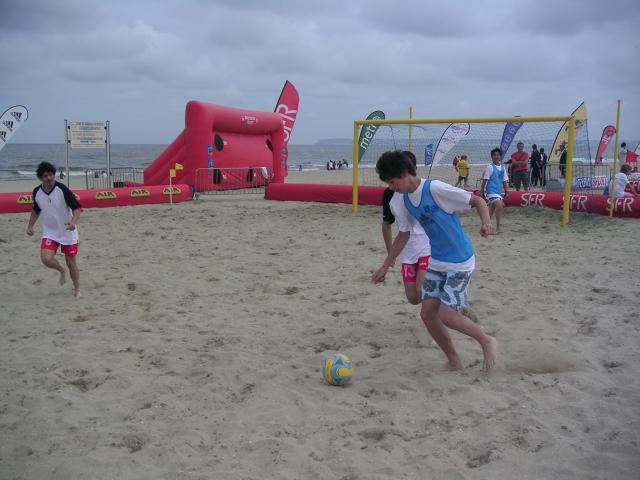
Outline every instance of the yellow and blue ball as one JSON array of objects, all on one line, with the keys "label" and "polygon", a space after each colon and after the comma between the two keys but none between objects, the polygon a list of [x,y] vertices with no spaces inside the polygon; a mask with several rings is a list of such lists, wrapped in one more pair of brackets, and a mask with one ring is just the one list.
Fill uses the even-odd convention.
[{"label": "yellow and blue ball", "polygon": [[352,378],[354,371],[353,365],[348,356],[338,353],[326,358],[324,366],[324,378],[326,382],[332,385],[338,386],[347,384]]}]

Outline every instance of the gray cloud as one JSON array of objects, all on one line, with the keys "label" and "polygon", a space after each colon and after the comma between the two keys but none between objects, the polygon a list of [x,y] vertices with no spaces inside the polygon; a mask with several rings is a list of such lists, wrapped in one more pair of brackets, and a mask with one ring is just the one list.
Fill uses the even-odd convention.
[{"label": "gray cloud", "polygon": [[0,107],[22,102],[31,108],[30,126],[16,134],[15,141],[59,142],[62,118],[109,118],[113,125],[113,142],[169,142],[182,128],[185,102],[191,99],[260,110],[271,110],[285,79],[291,80],[301,93],[301,110],[292,141],[307,144],[323,137],[349,137],[352,120],[380,107],[391,117],[404,117],[410,104],[420,116],[543,114],[568,113],[584,99],[588,102],[592,137],[598,136],[603,125],[615,119],[615,98],[624,99],[622,134],[640,138],[640,99],[637,26],[640,22],[640,3],[630,0],[614,0],[606,3],[575,1],[470,2],[459,0],[440,2],[414,0],[400,3],[374,0],[366,2],[223,1],[111,2],[86,1],[54,2],[28,0],[6,5],[0,18],[0,47],[3,70],[0,80]]}]

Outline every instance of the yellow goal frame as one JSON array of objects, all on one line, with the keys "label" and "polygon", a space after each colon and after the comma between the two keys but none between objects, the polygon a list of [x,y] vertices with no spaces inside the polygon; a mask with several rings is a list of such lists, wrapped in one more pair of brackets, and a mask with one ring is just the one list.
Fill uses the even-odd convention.
[{"label": "yellow goal frame", "polygon": [[353,124],[353,155],[352,159],[353,173],[353,182],[352,211],[357,214],[358,209],[358,177],[359,157],[358,140],[361,127],[367,125],[402,125],[431,124],[472,123],[494,123],[523,122],[527,123],[536,122],[568,122],[567,158],[563,199],[562,226],[566,226],[569,221],[569,214],[572,177],[572,166],[575,130],[575,116],[571,115],[566,116],[551,116],[497,117],[458,118],[406,119],[362,120],[355,120]]}]

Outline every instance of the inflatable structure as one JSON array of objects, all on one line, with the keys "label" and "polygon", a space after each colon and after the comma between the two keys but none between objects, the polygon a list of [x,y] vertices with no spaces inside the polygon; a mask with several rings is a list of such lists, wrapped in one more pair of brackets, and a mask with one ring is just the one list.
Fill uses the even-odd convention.
[{"label": "inflatable structure", "polygon": [[[278,113],[247,110],[232,108],[196,101],[189,101],[186,106],[185,117],[185,128],[157,159],[144,170],[144,185],[160,185],[169,184],[170,170],[175,170],[176,177],[171,180],[176,183],[185,183],[201,191],[203,184],[209,190],[243,188],[264,185],[270,182],[283,182],[286,168],[285,145],[285,132],[282,118]],[[199,170],[213,168],[217,170]]]}]

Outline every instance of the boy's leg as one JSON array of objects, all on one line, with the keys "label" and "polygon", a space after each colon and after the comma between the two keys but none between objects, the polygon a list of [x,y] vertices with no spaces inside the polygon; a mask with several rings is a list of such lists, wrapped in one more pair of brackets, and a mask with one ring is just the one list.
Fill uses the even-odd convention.
[{"label": "boy's leg", "polygon": [[503,204],[502,200],[497,200],[491,203],[494,209],[496,218],[496,232],[499,233],[500,231],[501,219],[503,208]]},{"label": "boy's leg", "polygon": [[66,255],[65,258],[66,264],[69,269],[70,274],[74,287],[74,294],[79,297],[80,294],[80,289],[79,270],[77,265],[76,256],[74,255]]},{"label": "boy's leg", "polygon": [[64,285],[66,281],[66,273],[64,269],[60,264],[55,257],[56,251],[42,248],[41,251],[41,260],[44,265],[59,272],[60,275],[59,280],[60,285]]},{"label": "boy's leg", "polygon": [[484,333],[480,327],[464,316],[458,311],[448,306],[441,303],[438,312],[438,317],[443,324],[447,327],[456,330],[473,338],[481,345],[483,351],[484,361],[484,370],[487,371],[494,367],[497,359],[497,342],[495,338]]},{"label": "boy's leg", "polygon": [[454,371],[463,369],[463,364],[453,345],[451,338],[447,329],[440,320],[438,314],[440,305],[440,301],[436,299],[427,299],[422,302],[421,315],[422,320],[433,339],[446,356],[448,361],[440,370],[445,371]]}]

